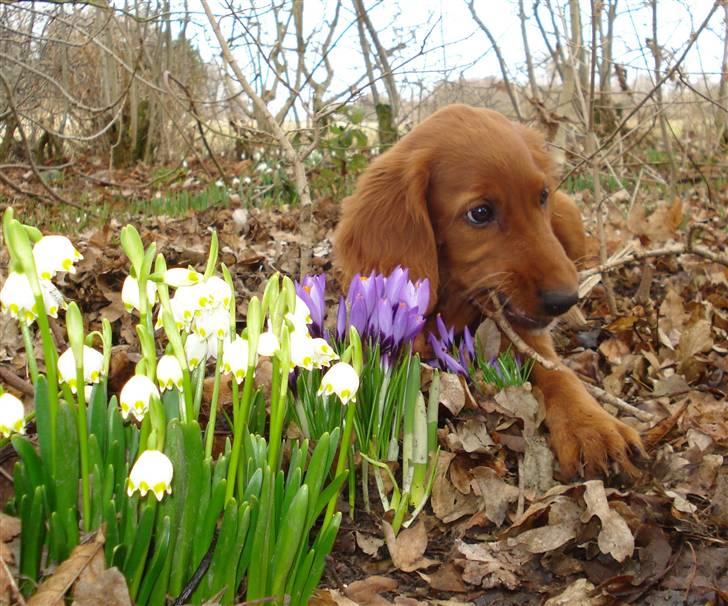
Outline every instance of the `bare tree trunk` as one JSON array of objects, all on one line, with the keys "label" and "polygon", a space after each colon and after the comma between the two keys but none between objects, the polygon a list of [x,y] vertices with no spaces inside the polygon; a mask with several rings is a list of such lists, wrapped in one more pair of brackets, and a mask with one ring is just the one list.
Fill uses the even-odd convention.
[{"label": "bare tree trunk", "polygon": [[717,148],[720,150],[728,146],[728,105],[728,2],[723,3],[724,15],[724,28],[723,51],[721,70],[721,76],[718,97],[719,103],[721,107],[716,108],[716,124],[718,133],[717,142]]},{"label": "bare tree trunk", "polygon": [[526,16],[524,6],[524,0],[519,0],[519,16],[522,42],[526,61],[528,79],[531,91],[531,95],[534,103],[540,103],[540,97],[536,81],[532,57],[531,55],[526,26]]}]

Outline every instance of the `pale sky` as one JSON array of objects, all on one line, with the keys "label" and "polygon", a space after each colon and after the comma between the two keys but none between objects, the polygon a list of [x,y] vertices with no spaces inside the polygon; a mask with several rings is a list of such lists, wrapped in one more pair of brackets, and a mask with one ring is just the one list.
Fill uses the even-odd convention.
[{"label": "pale sky", "polygon": [[[466,78],[500,77],[500,70],[489,42],[472,18],[465,0],[365,0],[365,5],[385,47],[404,46],[390,58],[401,83],[423,81],[428,87],[445,77],[454,81],[462,75]],[[644,0],[620,0],[615,28],[615,58],[628,69],[628,77],[632,80],[638,75],[650,75],[653,57],[643,49],[645,38],[651,37],[651,13]],[[477,11],[497,40],[512,75],[523,82],[525,72],[517,0],[476,0]],[[698,28],[713,4],[712,0],[658,0],[658,39],[667,56],[680,55],[692,31]],[[336,35],[339,41],[330,53],[335,75],[331,88],[338,91],[353,85],[364,72],[352,1],[343,0]],[[723,11],[720,7],[686,60],[684,73],[695,79],[703,74],[715,83],[719,78],[725,28]],[[318,30],[307,50],[313,64],[317,45],[326,35],[336,4],[335,0],[304,0],[304,28],[307,33]],[[267,50],[274,39],[272,21],[266,14],[271,4],[270,0],[254,0],[250,2],[231,2],[241,15],[248,15],[251,8],[259,13],[263,32],[260,49]],[[207,57],[216,52],[213,36],[204,26],[204,15],[199,14],[192,28],[195,41]],[[532,17],[527,21],[531,52],[536,62],[545,56],[546,51],[535,21]],[[221,22],[227,35],[234,27],[224,0],[214,0],[214,9],[218,15],[229,15]],[[250,51],[239,49],[235,52],[251,80],[259,70],[249,61]],[[585,37],[590,37],[589,1],[582,0]],[[544,7],[541,14],[547,32],[552,29]],[[525,0],[527,16],[531,14],[532,0]],[[563,6],[565,1],[552,0],[553,6]],[[190,9],[197,3],[190,0]],[[417,57],[421,47],[424,53]]]}]

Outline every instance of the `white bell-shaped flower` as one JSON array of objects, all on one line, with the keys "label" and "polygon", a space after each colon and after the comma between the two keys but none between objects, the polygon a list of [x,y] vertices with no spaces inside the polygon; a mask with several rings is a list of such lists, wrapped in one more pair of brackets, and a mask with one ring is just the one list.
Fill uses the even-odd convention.
[{"label": "white bell-shaped flower", "polygon": [[[83,362],[84,384],[91,384],[99,382],[103,366],[103,354],[88,346],[84,345],[83,350]],[[77,392],[76,362],[72,349],[70,347],[58,357],[57,367],[59,378],[59,382],[66,382],[73,393]]]},{"label": "white bell-shaped flower", "polygon": [[219,339],[224,339],[229,335],[230,329],[230,316],[228,310],[223,307],[215,307],[215,308],[203,310],[197,318],[196,316],[193,326],[193,331],[199,336],[203,338],[215,337]]},{"label": "white bell-shaped flower", "polygon": [[258,339],[257,352],[259,356],[272,357],[280,348],[279,340],[272,330],[269,321],[268,326],[268,330],[260,334]]},{"label": "white bell-shaped flower", "polygon": [[25,434],[25,413],[22,401],[12,394],[6,392],[0,395],[0,437],[4,438],[9,436],[13,433]]},{"label": "white bell-shaped flower", "polygon": [[249,345],[247,340],[242,338],[238,334],[231,340],[225,340],[223,344],[223,350],[222,369],[227,374],[232,374],[239,385],[245,377],[248,365],[249,357]]},{"label": "white bell-shaped flower", "polygon": [[208,349],[207,340],[198,336],[194,333],[192,333],[187,336],[184,347],[189,369],[194,370],[200,363],[206,361],[208,357]]},{"label": "white bell-shaped flower", "polygon": [[[133,309],[139,310],[139,281],[131,276],[127,276],[123,284],[121,295],[125,309],[129,312]],[[150,279],[146,281],[147,300],[150,307],[154,305],[156,301],[157,287],[156,283]]]},{"label": "white bell-shaped flower", "polygon": [[310,310],[305,302],[296,294],[295,307],[293,312],[293,316],[299,321],[303,321],[307,325],[312,323],[312,319]]},{"label": "white bell-shaped flower", "polygon": [[300,367],[311,371],[314,367],[314,347],[313,340],[307,332],[296,330],[290,334],[290,352],[291,368]]},{"label": "white bell-shaped flower", "polygon": [[55,276],[57,272],[64,272],[77,273],[74,264],[83,257],[67,237],[59,235],[43,236],[33,247],[33,255],[39,278],[49,280]]},{"label": "white bell-shaped flower", "polygon": [[163,281],[169,286],[175,288],[186,287],[201,283],[203,279],[203,275],[191,268],[172,268],[164,271]]},{"label": "white bell-shaped flower", "polygon": [[321,368],[325,366],[329,366],[332,361],[339,359],[339,357],[324,338],[315,338],[312,339],[313,353],[313,362],[315,368]]},{"label": "white bell-shaped flower", "polygon": [[157,450],[145,450],[139,457],[132,468],[126,486],[128,496],[132,496],[137,489],[143,498],[150,490],[160,502],[165,493],[170,494],[172,490],[171,485],[173,477],[173,466],[170,459],[163,453]]},{"label": "white bell-shaped flower", "polygon": [[343,404],[356,401],[356,396],[359,386],[359,377],[354,368],[349,363],[340,362],[335,364],[326,372],[322,378],[319,390],[317,395],[330,395],[334,393],[338,396]]},{"label": "white bell-shaped flower", "polygon": [[223,306],[228,307],[233,295],[231,288],[225,280],[217,276],[212,276],[206,280],[205,284],[209,293],[210,305],[215,306]]},{"label": "white bell-shaped flower", "polygon": [[11,272],[4,283],[0,293],[0,303],[3,312],[20,321],[30,324],[35,320],[36,314],[34,309],[35,303],[34,295],[27,277],[23,274],[15,272]]},{"label": "white bell-shaped flower", "polygon": [[153,381],[144,375],[135,375],[128,380],[122,388],[119,398],[122,417],[125,421],[131,413],[138,421],[141,421],[149,410],[149,404],[152,397],[160,398],[159,392]]},{"label": "white bell-shaped flower", "polygon": [[63,296],[53,283],[47,280],[40,280],[40,283],[42,295],[46,312],[50,317],[57,318],[59,309],[67,307]]},{"label": "white bell-shaped flower", "polygon": [[157,364],[157,381],[159,386],[162,391],[176,388],[180,391],[183,391],[183,373],[181,365],[174,355],[162,355]]}]

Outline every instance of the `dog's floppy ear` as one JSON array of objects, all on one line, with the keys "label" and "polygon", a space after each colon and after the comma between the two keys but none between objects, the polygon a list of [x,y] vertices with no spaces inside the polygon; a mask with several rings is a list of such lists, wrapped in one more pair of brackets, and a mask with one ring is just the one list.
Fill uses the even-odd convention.
[{"label": "dog's floppy ear", "polygon": [[[559,191],[553,191],[550,198],[550,215],[553,232],[563,247],[568,257],[575,262],[582,260],[586,253],[586,238],[584,228],[579,209],[570,197]],[[557,181],[555,174],[556,170],[552,157],[548,151],[544,137],[537,131],[518,123],[517,129],[528,146],[534,162],[546,175],[554,188]]]},{"label": "dog's floppy ear", "polygon": [[437,246],[427,207],[427,192],[430,175],[429,153],[424,150],[406,153],[400,143],[376,159],[360,178],[354,194],[343,201],[341,218],[334,236],[334,262],[343,273],[347,284],[355,274],[376,271],[388,273],[398,265],[409,268],[411,279],[428,279],[430,284],[430,300],[428,312],[434,308],[438,284]]}]

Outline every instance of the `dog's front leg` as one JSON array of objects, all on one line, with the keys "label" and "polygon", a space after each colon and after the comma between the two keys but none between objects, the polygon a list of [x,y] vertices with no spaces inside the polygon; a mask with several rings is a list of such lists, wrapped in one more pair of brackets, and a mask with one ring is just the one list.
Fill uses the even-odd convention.
[{"label": "dog's front leg", "polygon": [[629,458],[632,453],[644,452],[640,437],[635,430],[606,412],[587,391],[581,381],[574,372],[563,364],[554,349],[551,337],[547,332],[519,331],[519,335],[526,343],[543,357],[556,364],[557,368],[549,371],[536,361],[532,373],[533,384],[543,393],[545,408],[545,420],[550,433],[552,446],[558,458],[562,475],[567,479],[578,472],[592,475],[600,471],[606,471],[609,459],[618,463],[625,472],[634,477],[640,474]]}]

